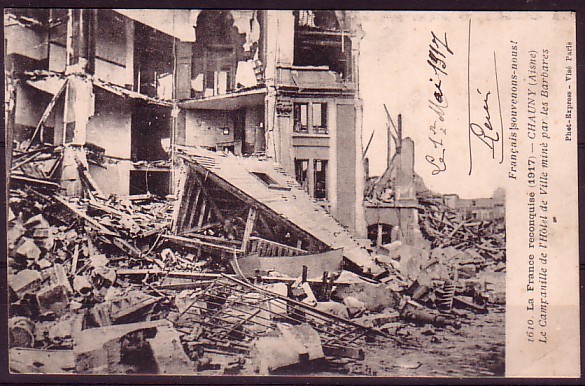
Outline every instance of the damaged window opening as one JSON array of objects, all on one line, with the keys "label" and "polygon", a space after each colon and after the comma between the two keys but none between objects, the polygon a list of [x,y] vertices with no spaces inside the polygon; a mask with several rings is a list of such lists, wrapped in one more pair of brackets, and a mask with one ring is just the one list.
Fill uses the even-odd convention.
[{"label": "damaged window opening", "polygon": [[134,53],[134,90],[148,96],[163,99],[172,99],[173,73],[173,38],[170,36],[140,23],[135,23],[135,30]]},{"label": "damaged window opening", "polygon": [[328,134],[327,121],[327,103],[312,103],[312,120],[313,132],[317,134]]},{"label": "damaged window opening", "polygon": [[314,199],[327,200],[327,170],[328,160],[314,160],[314,179],[315,183],[314,190]]},{"label": "damaged window opening", "polygon": [[156,105],[137,102],[133,107],[131,127],[131,152],[133,161],[149,161],[166,160],[169,156],[163,145],[166,139],[170,138],[171,134],[171,112],[169,107],[156,106]]},{"label": "damaged window opening", "polygon": [[297,182],[301,185],[304,190],[308,191],[308,170],[309,160],[303,159],[295,159],[295,175]]},{"label": "damaged window opening", "polygon": [[327,66],[329,70],[333,71],[341,75],[341,78],[345,80],[351,80],[351,41],[349,32],[341,28],[340,23],[334,11],[316,10],[302,10],[298,11],[294,11],[295,18],[294,47],[294,66]]},{"label": "damaged window opening", "polygon": [[327,113],[327,103],[294,103],[294,124],[293,128],[294,132],[299,133],[324,134],[328,134]]},{"label": "damaged window opening", "polygon": [[130,170],[130,186],[129,193],[132,195],[151,194],[158,197],[164,197],[171,193],[171,174],[169,170]]},{"label": "damaged window opening", "polygon": [[302,133],[308,133],[308,103],[294,103],[294,131]]},{"label": "damaged window opening", "polygon": [[245,33],[240,33],[234,24],[234,20],[230,11],[217,11],[203,10],[198,17],[195,31],[197,39],[193,45],[191,91],[191,97],[198,98],[225,94],[243,86],[237,79],[236,73],[241,61],[252,59],[251,52],[244,52],[244,45],[246,38]]},{"label": "damaged window opening", "polygon": [[388,244],[392,242],[392,227],[391,225],[379,223],[380,224],[375,224],[368,226],[368,239],[372,241],[374,245],[379,246]]}]

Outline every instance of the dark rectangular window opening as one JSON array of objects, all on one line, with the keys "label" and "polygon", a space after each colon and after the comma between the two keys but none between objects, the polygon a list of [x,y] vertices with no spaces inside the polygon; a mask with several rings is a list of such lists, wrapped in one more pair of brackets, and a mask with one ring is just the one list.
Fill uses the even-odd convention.
[{"label": "dark rectangular window opening", "polygon": [[314,199],[327,199],[327,168],[328,160],[314,160],[314,179],[315,183],[314,190]]},{"label": "dark rectangular window opening", "polygon": [[308,133],[308,103],[294,103],[294,132]]},{"label": "dark rectangular window opening", "polygon": [[169,160],[168,149],[164,148],[163,143],[171,137],[171,110],[169,107],[143,103],[144,102],[135,102],[132,113],[131,124],[131,157],[133,161],[148,161]]},{"label": "dark rectangular window opening", "polygon": [[279,184],[279,183],[267,174],[262,172],[249,172],[253,175],[260,180],[271,189],[288,190],[290,190],[290,188]]},{"label": "dark rectangular window opening", "polygon": [[305,159],[295,159],[295,175],[297,182],[301,185],[303,189],[308,191],[308,169],[309,161]]}]

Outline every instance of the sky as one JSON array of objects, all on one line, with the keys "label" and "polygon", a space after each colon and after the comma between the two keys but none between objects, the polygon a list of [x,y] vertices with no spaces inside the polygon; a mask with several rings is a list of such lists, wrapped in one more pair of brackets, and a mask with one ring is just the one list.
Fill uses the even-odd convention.
[{"label": "sky", "polygon": [[[381,175],[386,167],[387,137],[385,103],[396,124],[398,114],[402,115],[403,137],[411,137],[415,143],[415,170],[423,179],[429,188],[439,193],[457,193],[464,197],[490,197],[497,186],[489,179],[473,178],[468,175],[468,152],[464,146],[466,139],[461,136],[467,132],[466,87],[467,16],[462,19],[452,14],[447,17],[429,17],[430,13],[396,12],[365,12],[360,16],[365,34],[360,46],[360,90],[364,105],[364,125],[363,140],[365,146],[373,130],[374,137],[367,155],[370,161],[370,175]],[[445,110],[445,122],[437,121],[437,114],[428,106],[436,90],[437,79],[433,69],[427,63],[429,56],[429,46],[432,42],[432,31],[443,41],[446,33],[448,46],[453,53],[449,53],[439,44],[445,57],[447,75],[440,77],[441,89],[449,105]],[[433,167],[427,161],[427,154],[437,159],[433,144],[429,139],[432,133],[429,128],[435,121],[443,125],[447,134],[441,135],[440,127],[434,126],[439,135],[433,137],[444,144],[446,171],[432,176]]]},{"label": "sky", "polygon": [[[363,11],[360,16],[364,33],[360,48],[360,94],[364,104],[363,137],[364,148],[373,130],[374,138],[367,155],[370,161],[370,175],[381,175],[386,168],[387,120],[383,105],[386,105],[395,122],[398,114],[402,114],[403,137],[411,137],[415,143],[415,169],[430,189],[438,193],[456,193],[465,198],[491,197],[495,189],[511,183],[508,174],[510,169],[512,142],[510,138],[512,56],[513,42],[516,42],[518,57],[519,128],[525,129],[530,52],[534,52],[536,65],[540,72],[544,49],[550,54],[550,84],[556,86],[564,83],[562,62],[551,58],[564,58],[565,42],[559,43],[559,36],[571,36],[566,23],[554,23],[555,19],[567,18],[568,14],[550,13],[494,12],[423,12]],[[469,123],[478,123],[474,128],[484,128],[487,118],[500,138],[494,145],[493,153],[478,137],[470,136]],[[446,171],[433,175],[434,167],[428,162],[429,156],[437,160],[443,148]],[[436,108],[431,106],[440,81],[440,98],[445,106],[440,118]],[[445,66],[437,75],[428,62],[430,56],[442,59]],[[526,130],[520,130],[521,139],[526,146]],[[524,149],[519,159],[525,159],[527,154]],[[518,165],[519,170],[525,170],[527,165]],[[489,114],[484,108],[486,97]],[[561,92],[560,87],[554,87],[554,92]],[[438,39],[433,42],[433,32]]]}]

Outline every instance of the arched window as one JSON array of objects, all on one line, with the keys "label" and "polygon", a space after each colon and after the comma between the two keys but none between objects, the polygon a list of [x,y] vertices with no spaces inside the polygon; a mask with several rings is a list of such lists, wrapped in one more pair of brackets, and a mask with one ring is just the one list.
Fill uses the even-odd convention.
[{"label": "arched window", "polygon": [[193,47],[192,76],[192,96],[197,97],[223,94],[235,88],[235,74],[238,61],[243,57],[243,44],[245,40],[245,35],[239,33],[234,25],[234,21],[230,11],[220,10],[204,10],[199,14],[195,30],[196,34],[196,41]]}]

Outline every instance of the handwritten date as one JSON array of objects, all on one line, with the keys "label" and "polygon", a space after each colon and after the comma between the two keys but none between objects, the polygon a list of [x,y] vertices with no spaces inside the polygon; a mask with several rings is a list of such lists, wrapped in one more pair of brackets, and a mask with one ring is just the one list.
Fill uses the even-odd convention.
[{"label": "handwritten date", "polygon": [[446,151],[444,141],[447,132],[446,127],[441,123],[445,121],[446,111],[449,105],[443,86],[443,82],[448,76],[448,65],[447,58],[454,54],[448,43],[447,34],[445,33],[443,38],[439,38],[435,32],[431,31],[431,41],[429,45],[427,64],[429,65],[433,72],[429,80],[432,85],[432,97],[428,99],[428,107],[435,113],[436,117],[435,121],[429,127],[429,140],[433,146],[431,152],[425,155],[425,159],[432,167],[431,175],[436,175],[447,170],[445,155]]}]

